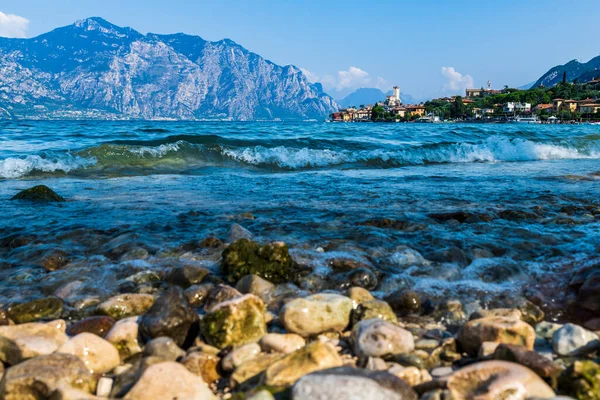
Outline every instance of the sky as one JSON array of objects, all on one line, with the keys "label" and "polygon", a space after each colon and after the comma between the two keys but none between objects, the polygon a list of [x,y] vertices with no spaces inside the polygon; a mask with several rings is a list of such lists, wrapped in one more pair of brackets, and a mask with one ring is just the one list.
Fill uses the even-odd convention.
[{"label": "sky", "polygon": [[483,87],[490,80],[493,88],[517,87],[534,81],[552,67],[575,59],[586,61],[600,54],[600,43],[596,38],[599,11],[598,0],[579,0],[572,2],[549,0],[508,0],[500,1],[462,0],[425,0],[415,1],[393,0],[360,1],[296,0],[213,1],[197,0],[3,0],[0,4],[0,36],[17,37],[32,37],[87,17],[100,16],[119,26],[129,26],[141,32],[194,34],[213,41],[228,38],[278,64],[284,65],[293,64],[303,69],[310,80],[322,82],[326,92],[338,99],[360,87],[376,87],[386,91],[399,84],[402,92],[420,99],[463,93],[466,87]]}]

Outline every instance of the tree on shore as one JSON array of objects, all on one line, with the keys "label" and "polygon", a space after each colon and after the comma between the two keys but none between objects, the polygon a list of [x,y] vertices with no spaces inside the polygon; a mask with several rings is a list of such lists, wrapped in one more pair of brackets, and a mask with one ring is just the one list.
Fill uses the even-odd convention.
[{"label": "tree on shore", "polygon": [[467,112],[466,107],[463,102],[461,96],[456,96],[455,101],[451,104],[450,111],[450,116],[453,118],[463,118],[465,117]]},{"label": "tree on shore", "polygon": [[384,120],[385,118],[385,112],[382,106],[381,105],[377,105],[372,108],[371,120],[373,121],[377,121]]}]

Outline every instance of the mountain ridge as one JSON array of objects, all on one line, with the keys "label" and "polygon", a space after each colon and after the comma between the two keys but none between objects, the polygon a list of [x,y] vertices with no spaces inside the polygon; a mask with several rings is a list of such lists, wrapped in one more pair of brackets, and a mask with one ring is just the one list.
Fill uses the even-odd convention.
[{"label": "mountain ridge", "polygon": [[300,69],[292,65],[280,66],[229,39],[212,42],[198,36],[179,33],[171,34],[141,33],[129,27],[119,27],[99,17],[91,17],[29,39],[0,39],[0,117],[46,119],[57,118],[142,119],[232,119],[236,120],[324,118],[338,107],[337,103],[324,92],[321,85],[309,83]]},{"label": "mountain ridge", "polygon": [[563,76],[566,72],[566,79],[568,82],[572,82],[576,80],[581,83],[584,83],[597,78],[600,77],[600,56],[596,56],[588,61],[589,62],[582,63],[574,59],[564,64],[555,66],[551,68],[537,80],[532,87],[537,87],[541,85],[549,88],[563,81]]}]

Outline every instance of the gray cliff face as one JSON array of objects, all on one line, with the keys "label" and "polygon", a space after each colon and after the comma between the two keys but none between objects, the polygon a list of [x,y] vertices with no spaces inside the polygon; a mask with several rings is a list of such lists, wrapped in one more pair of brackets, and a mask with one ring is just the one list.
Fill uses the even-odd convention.
[{"label": "gray cliff face", "polygon": [[0,117],[59,118],[206,119],[230,118],[234,120],[323,118],[339,107],[334,100],[323,92],[320,84],[310,84],[299,69],[293,66],[279,66],[226,39],[216,42],[208,42],[199,37],[180,34],[171,35],[141,34],[129,28],[119,28],[99,18],[91,18],[31,39],[12,39],[0,38]]}]

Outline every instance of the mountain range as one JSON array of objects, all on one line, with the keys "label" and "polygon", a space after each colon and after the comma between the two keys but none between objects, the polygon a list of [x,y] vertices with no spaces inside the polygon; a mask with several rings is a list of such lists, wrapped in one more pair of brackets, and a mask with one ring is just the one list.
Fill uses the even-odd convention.
[{"label": "mountain range", "polygon": [[119,27],[99,18],[89,18],[30,39],[16,39],[0,38],[0,118],[22,118],[45,119],[61,118],[136,119],[231,119],[235,120],[324,118],[340,106],[324,92],[320,83],[310,83],[300,69],[292,65],[280,66],[248,50],[229,39],[213,42],[185,34],[143,34],[127,27]]},{"label": "mountain range", "polygon": [[598,56],[585,63],[581,63],[577,60],[573,60],[563,65],[559,65],[552,68],[536,81],[533,87],[536,87],[542,85],[546,87],[551,87],[561,82],[565,73],[568,82],[572,82],[576,80],[580,83],[584,83],[600,77],[600,56]]},{"label": "mountain range", "polygon": [[[339,104],[343,107],[347,107],[354,106],[358,107],[361,105],[375,104],[379,101],[384,101],[387,95],[392,95],[392,90],[385,93],[379,89],[375,88],[359,88],[342,99],[338,100]],[[409,94],[401,93],[400,95],[401,99],[404,104],[412,104],[418,102],[415,98]]]}]

